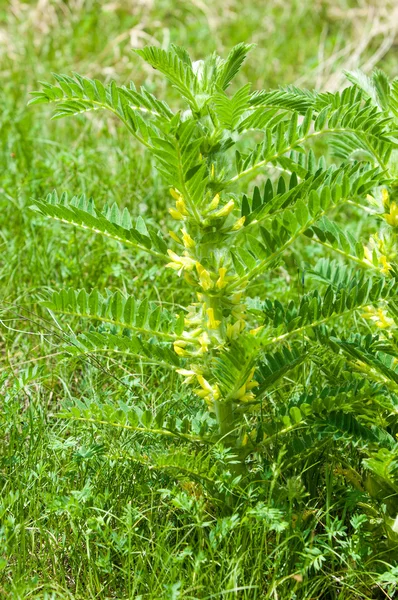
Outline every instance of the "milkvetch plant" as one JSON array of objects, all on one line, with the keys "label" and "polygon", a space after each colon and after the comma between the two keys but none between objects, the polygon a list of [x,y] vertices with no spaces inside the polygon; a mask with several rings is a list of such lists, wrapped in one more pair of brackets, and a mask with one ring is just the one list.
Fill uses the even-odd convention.
[{"label": "milkvetch plant", "polygon": [[[253,91],[248,83],[231,94],[230,87],[251,46],[239,43],[224,60],[215,54],[193,63],[185,50],[173,45],[168,52],[151,46],[135,52],[166,78],[177,93],[181,104],[175,109],[143,88],[104,83],[81,76],[54,75],[56,81],[33,93],[32,104],[54,103],[54,119],[104,109],[114,114],[150,154],[164,181],[168,204],[169,232],[161,232],[113,204],[99,211],[91,198],[52,194],[34,204],[42,214],[104,236],[152,256],[161,269],[168,268],[177,288],[185,285],[192,302],[179,314],[120,293],[68,289],[55,292],[46,307],[101,322],[101,327],[76,336],[69,352],[120,351],[174,369],[186,385],[186,394],[199,396],[216,422],[215,428],[206,421],[198,432],[186,423],[179,430],[162,416],[155,418],[105,406],[76,407],[69,416],[107,422],[120,420],[136,431],[151,431],[202,444],[220,443],[232,451],[241,473],[248,455],[267,451],[279,437],[314,446],[330,434],[367,449],[368,467],[382,477],[379,458],[372,458],[375,446],[397,457],[395,420],[398,382],[397,335],[396,241],[398,228],[397,171],[398,79],[390,83],[381,71],[369,78],[360,73],[348,73],[349,85],[340,93],[320,93],[289,86],[273,91]],[[368,229],[359,237],[345,215],[355,220],[359,210],[368,214]],[[304,272],[309,291],[304,293],[296,281],[297,266]],[[284,289],[288,280],[294,292],[285,300],[276,287],[278,280]],[[398,486],[392,474],[388,486]]]}]

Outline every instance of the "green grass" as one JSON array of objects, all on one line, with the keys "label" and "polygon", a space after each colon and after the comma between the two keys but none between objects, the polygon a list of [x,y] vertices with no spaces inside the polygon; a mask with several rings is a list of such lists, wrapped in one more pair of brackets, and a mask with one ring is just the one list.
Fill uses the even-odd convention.
[{"label": "green grass", "polygon": [[[227,0],[187,2],[155,1],[107,3],[93,0],[0,3],[0,318],[0,599],[28,599],[227,598],[287,600],[317,598],[346,600],[397,597],[392,583],[386,596],[377,582],[380,571],[391,571],[394,558],[385,544],[379,544],[378,574],[369,558],[372,536],[357,516],[357,505],[369,502],[365,492],[346,487],[340,473],[325,473],[324,495],[308,505],[301,483],[281,472],[282,456],[271,456],[267,470],[259,463],[259,485],[227,512],[210,500],[200,485],[178,478],[176,472],[150,469],[144,458],[148,447],[161,453],[165,443],[113,428],[58,419],[61,408],[81,399],[111,403],[118,400],[152,409],[161,406],[178,418],[187,411],[193,415],[200,405],[188,404],[183,392],[172,384],[170,373],[125,358],[69,359],[59,349],[71,329],[82,325],[69,319],[52,320],[39,302],[49,290],[70,286],[118,289],[173,305],[182,300],[165,271],[159,274],[148,258],[133,256],[118,245],[49,223],[29,209],[33,197],[41,197],[54,188],[93,195],[98,205],[115,201],[167,229],[163,209],[166,191],[150,162],[113,119],[95,116],[68,122],[50,121],[47,109],[26,106],[29,92],[51,73],[76,71],[108,81],[145,83],[150,89],[161,81],[131,51],[132,45],[177,43],[186,46],[196,58],[215,50],[223,53],[240,40],[258,44],[242,74],[258,88],[298,82],[307,87],[339,87],[342,69],[373,65],[374,59],[393,76],[397,58],[392,33],[394,2],[381,9],[343,0],[336,3],[292,0],[288,3]],[[312,483],[312,456],[302,477],[308,489]]]}]

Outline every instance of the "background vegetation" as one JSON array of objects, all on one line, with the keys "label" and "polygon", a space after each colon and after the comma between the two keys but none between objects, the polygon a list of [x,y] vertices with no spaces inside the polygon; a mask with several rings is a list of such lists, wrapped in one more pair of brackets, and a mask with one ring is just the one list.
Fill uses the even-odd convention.
[{"label": "background vegetation", "polygon": [[[250,520],[240,519],[239,513],[220,516],[193,485],[129,460],[120,450],[138,449],[144,458],[146,440],[117,431],[57,419],[61,407],[77,399],[111,401],[124,397],[150,409],[163,405],[177,417],[190,409],[183,390],[169,393],[174,375],[123,359],[88,361],[66,359],[60,348],[72,319],[63,320],[62,329],[38,303],[46,291],[63,287],[112,288],[174,305],[182,300],[165,270],[160,277],[151,262],[93,236],[55,226],[28,210],[32,198],[41,197],[54,188],[93,195],[98,206],[113,201],[164,225],[165,189],[149,160],[113,118],[95,115],[66,122],[51,122],[46,108],[26,108],[28,93],[52,72],[78,72],[107,81],[143,83],[162,97],[164,82],[130,51],[147,43],[184,45],[196,59],[216,49],[222,55],[241,40],[258,44],[239,77],[267,90],[285,83],[336,91],[343,83],[342,69],[382,67],[395,77],[397,2],[301,2],[215,1],[173,2],[169,0],[129,2],[39,0],[34,2],[0,2],[0,283],[1,299],[0,358],[0,598],[218,598],[364,598],[393,597],[397,574],[384,555],[386,582],[377,575],[358,592],[358,579],[366,577],[366,559],[360,549],[366,546],[361,531],[360,515],[354,514],[353,536],[330,524],[362,499],[350,492],[334,515],[331,502],[335,473],[327,473],[323,501],[325,509],[315,515],[318,526],[301,524],[301,530],[287,529],[280,514],[267,511]],[[265,474],[277,489],[280,485],[282,455]],[[306,555],[295,553],[309,529],[315,541]],[[346,563],[355,552],[361,573],[347,576]],[[287,571],[293,584],[287,597],[278,591]],[[336,570],[323,571],[322,564],[331,553],[336,555]],[[267,552],[267,533],[273,538],[273,552]],[[300,484],[291,496],[300,499]]]}]

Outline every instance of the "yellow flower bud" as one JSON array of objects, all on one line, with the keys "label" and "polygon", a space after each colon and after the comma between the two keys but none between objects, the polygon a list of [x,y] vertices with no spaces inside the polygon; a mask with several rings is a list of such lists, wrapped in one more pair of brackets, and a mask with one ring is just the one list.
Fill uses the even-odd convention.
[{"label": "yellow flower bud", "polygon": [[254,380],[252,381],[250,381],[246,386],[247,390],[250,390],[258,386],[259,386],[259,382],[258,382]]},{"label": "yellow flower bud", "polygon": [[235,393],[233,398],[238,400],[239,399],[240,399],[245,395],[246,391],[246,384],[245,384]]},{"label": "yellow flower bud", "polygon": [[182,196],[178,190],[174,188],[170,188],[169,191],[172,197],[177,201],[183,198],[182,197]]},{"label": "yellow flower bud", "polygon": [[173,343],[174,350],[177,355],[182,357],[187,356],[189,355],[185,349],[184,348],[187,344],[187,342],[179,340]]},{"label": "yellow flower bud", "polygon": [[392,202],[390,206],[390,213],[385,215],[384,216],[385,219],[387,223],[393,227],[398,227],[398,206],[396,202]]},{"label": "yellow flower bud", "polygon": [[168,210],[171,216],[176,220],[184,220],[184,217],[179,211],[172,207],[171,206]]},{"label": "yellow flower bud", "polygon": [[176,372],[185,377],[183,384],[190,384],[194,379],[196,375],[194,371],[193,370],[183,369],[177,369]]},{"label": "yellow flower bud", "polygon": [[196,376],[199,383],[203,390],[205,390],[210,393],[213,391],[211,386],[209,382],[200,374],[199,374]]},{"label": "yellow flower bud", "polygon": [[201,287],[206,291],[212,288],[213,287],[213,283],[211,279],[210,274],[199,262],[196,262],[196,267],[199,277]]},{"label": "yellow flower bud", "polygon": [[210,212],[212,210],[215,210],[218,206],[220,199],[220,195],[218,194],[216,194],[212,200],[208,208],[209,208]]},{"label": "yellow flower bud", "polygon": [[214,162],[211,166],[211,177],[214,178],[215,176],[215,167]]},{"label": "yellow flower bud", "polygon": [[208,351],[208,347],[210,343],[210,339],[207,333],[208,332],[203,332],[203,333],[198,339],[199,342],[201,347],[200,352],[200,354],[203,354],[207,352]]},{"label": "yellow flower bud", "polygon": [[179,212],[186,216],[188,215],[188,213],[185,202],[182,198],[176,201],[176,207]]},{"label": "yellow flower bud", "polygon": [[210,395],[211,392],[200,388],[196,389],[195,388],[194,392],[196,395],[202,398],[205,398]]},{"label": "yellow flower bud", "polygon": [[245,393],[240,399],[241,402],[247,402],[254,399],[254,397],[255,397],[253,393],[249,391],[250,392]]},{"label": "yellow flower bud", "polygon": [[388,207],[389,199],[389,194],[387,189],[385,188],[383,188],[382,191],[382,200],[383,204],[386,208]]},{"label": "yellow flower bud", "polygon": [[232,199],[218,211],[212,216],[217,217],[223,217],[227,216],[232,212],[235,207],[234,199],[233,201]]},{"label": "yellow flower bud", "polygon": [[248,332],[252,335],[255,335],[261,331],[263,330],[264,326],[262,326],[264,325],[260,326],[254,329],[250,330],[250,332]]},{"label": "yellow flower bud", "polygon": [[183,240],[184,246],[187,248],[191,248],[195,247],[195,242],[189,234],[185,229],[181,229]]},{"label": "yellow flower bud", "polygon": [[219,267],[219,277],[217,281],[216,282],[216,286],[219,290],[220,289],[224,288],[227,284],[227,282],[225,280],[225,276],[227,272],[227,270],[225,267],[221,267],[220,269]]},{"label": "yellow flower bud", "polygon": [[379,258],[379,262],[382,264],[381,273],[385,274],[383,275],[388,275],[390,270],[392,269],[392,268],[391,264],[387,262],[387,260],[386,256],[382,255]]},{"label": "yellow flower bud", "polygon": [[245,215],[244,217],[243,215],[241,218],[236,221],[232,228],[232,231],[236,231],[240,229],[243,226],[246,219]]},{"label": "yellow flower bud", "polygon": [[209,329],[217,329],[220,323],[220,321],[215,319],[214,310],[213,308],[209,308],[206,310],[208,317],[208,325]]},{"label": "yellow flower bud", "polygon": [[195,265],[195,261],[189,257],[185,256],[180,256],[171,250],[168,248],[167,252],[172,261],[165,266],[181,272],[182,270],[191,271]]}]

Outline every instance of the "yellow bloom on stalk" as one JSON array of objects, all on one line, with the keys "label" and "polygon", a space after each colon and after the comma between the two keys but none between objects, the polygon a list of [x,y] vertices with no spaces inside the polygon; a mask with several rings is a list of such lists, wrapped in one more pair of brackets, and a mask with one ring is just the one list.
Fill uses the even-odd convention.
[{"label": "yellow bloom on stalk", "polygon": [[387,258],[383,251],[385,250],[383,241],[381,240],[375,235],[371,237],[370,242],[370,246],[364,246],[364,262],[372,267],[376,267],[377,263],[382,266],[378,268],[383,275],[388,275],[392,268],[391,264],[387,260]]},{"label": "yellow bloom on stalk", "polygon": [[390,206],[390,213],[384,215],[384,219],[385,219],[387,223],[393,227],[398,227],[398,206],[396,202],[392,202]]},{"label": "yellow bloom on stalk", "polygon": [[183,241],[184,246],[187,248],[191,248],[195,247],[195,242],[186,230],[184,228],[182,229],[181,229]]},{"label": "yellow bloom on stalk", "polygon": [[215,210],[218,206],[220,199],[220,195],[218,194],[216,194],[212,200],[208,208],[209,208],[210,212],[212,210]]},{"label": "yellow bloom on stalk", "polygon": [[183,214],[179,212],[179,211],[172,207],[171,206],[168,210],[168,211],[172,217],[176,220],[184,220],[184,218]]},{"label": "yellow bloom on stalk", "polygon": [[382,199],[383,205],[387,208],[388,208],[389,200],[389,194],[387,189],[385,188],[383,188],[382,191]]},{"label": "yellow bloom on stalk", "polygon": [[213,387],[201,374],[197,374],[196,376],[199,383],[202,389],[197,389],[193,391],[198,395],[198,396],[207,400],[207,401],[211,399],[214,400],[218,400],[220,396],[220,391],[217,383]]},{"label": "yellow bloom on stalk", "polygon": [[388,275],[390,270],[392,269],[392,267],[390,263],[388,263],[386,256],[382,255],[379,258],[379,262],[382,264],[381,273],[385,275]]},{"label": "yellow bloom on stalk", "polygon": [[220,323],[220,321],[215,319],[214,310],[213,308],[209,308],[206,310],[208,317],[208,325],[209,329],[217,329]]},{"label": "yellow bloom on stalk", "polygon": [[245,384],[243,384],[239,390],[235,394],[233,399],[238,400],[241,402],[246,402],[250,400],[254,399],[255,396],[251,390],[259,385],[257,381],[253,379],[255,370],[255,367],[253,367]]},{"label": "yellow bloom on stalk", "polygon": [[189,354],[185,349],[186,345],[187,347],[188,342],[184,340],[176,340],[173,345],[175,353],[179,356],[184,357],[184,356],[188,356]]},{"label": "yellow bloom on stalk", "polygon": [[197,379],[202,389],[209,393],[212,393],[212,387],[208,381],[203,377],[203,375],[198,374],[197,377]]},{"label": "yellow bloom on stalk", "polygon": [[212,216],[217,217],[223,217],[227,216],[232,212],[235,207],[234,199],[233,201],[232,199],[218,211]]},{"label": "yellow bloom on stalk", "polygon": [[219,268],[219,277],[217,281],[216,282],[216,286],[219,290],[220,289],[224,288],[227,284],[225,278],[227,271],[228,270],[224,267],[220,267],[222,268]]},{"label": "yellow bloom on stalk", "polygon": [[180,198],[180,199],[176,201],[176,207],[178,211],[182,214],[186,216],[189,214],[187,210],[187,208],[185,202],[183,198]]},{"label": "yellow bloom on stalk", "polygon": [[196,376],[196,372],[190,369],[177,369],[176,372],[181,375],[185,377],[183,384],[189,384],[193,382]]},{"label": "yellow bloom on stalk", "polygon": [[171,250],[168,248],[167,252],[172,261],[165,266],[180,272],[179,273],[180,275],[183,270],[191,271],[195,265],[195,261],[187,256],[180,256]]},{"label": "yellow bloom on stalk", "polygon": [[206,331],[204,331],[198,338],[201,347],[199,353],[200,354],[204,354],[209,351],[208,350],[208,346],[210,345],[210,339]]},{"label": "yellow bloom on stalk", "polygon": [[249,331],[250,334],[255,336],[256,334],[261,332],[264,328],[264,325],[263,325]]},{"label": "yellow bloom on stalk", "polygon": [[196,262],[196,267],[198,274],[201,287],[206,291],[212,288],[213,287],[213,283],[211,279],[210,274],[199,262]]},{"label": "yellow bloom on stalk", "polygon": [[381,308],[376,309],[370,306],[366,307],[365,311],[362,315],[363,317],[372,321],[376,324],[375,325],[381,329],[386,329],[395,326],[395,323],[393,319],[389,317],[387,313]]},{"label": "yellow bloom on stalk", "polygon": [[364,246],[364,252],[365,262],[366,262],[371,265],[373,265],[373,253],[371,249],[367,246]]},{"label": "yellow bloom on stalk", "polygon": [[236,221],[232,228],[232,231],[236,231],[242,228],[246,219],[245,215],[244,217],[243,215],[241,218]]},{"label": "yellow bloom on stalk", "polygon": [[182,196],[178,190],[174,188],[170,188],[169,191],[172,197],[177,201],[183,198],[182,197]]}]

